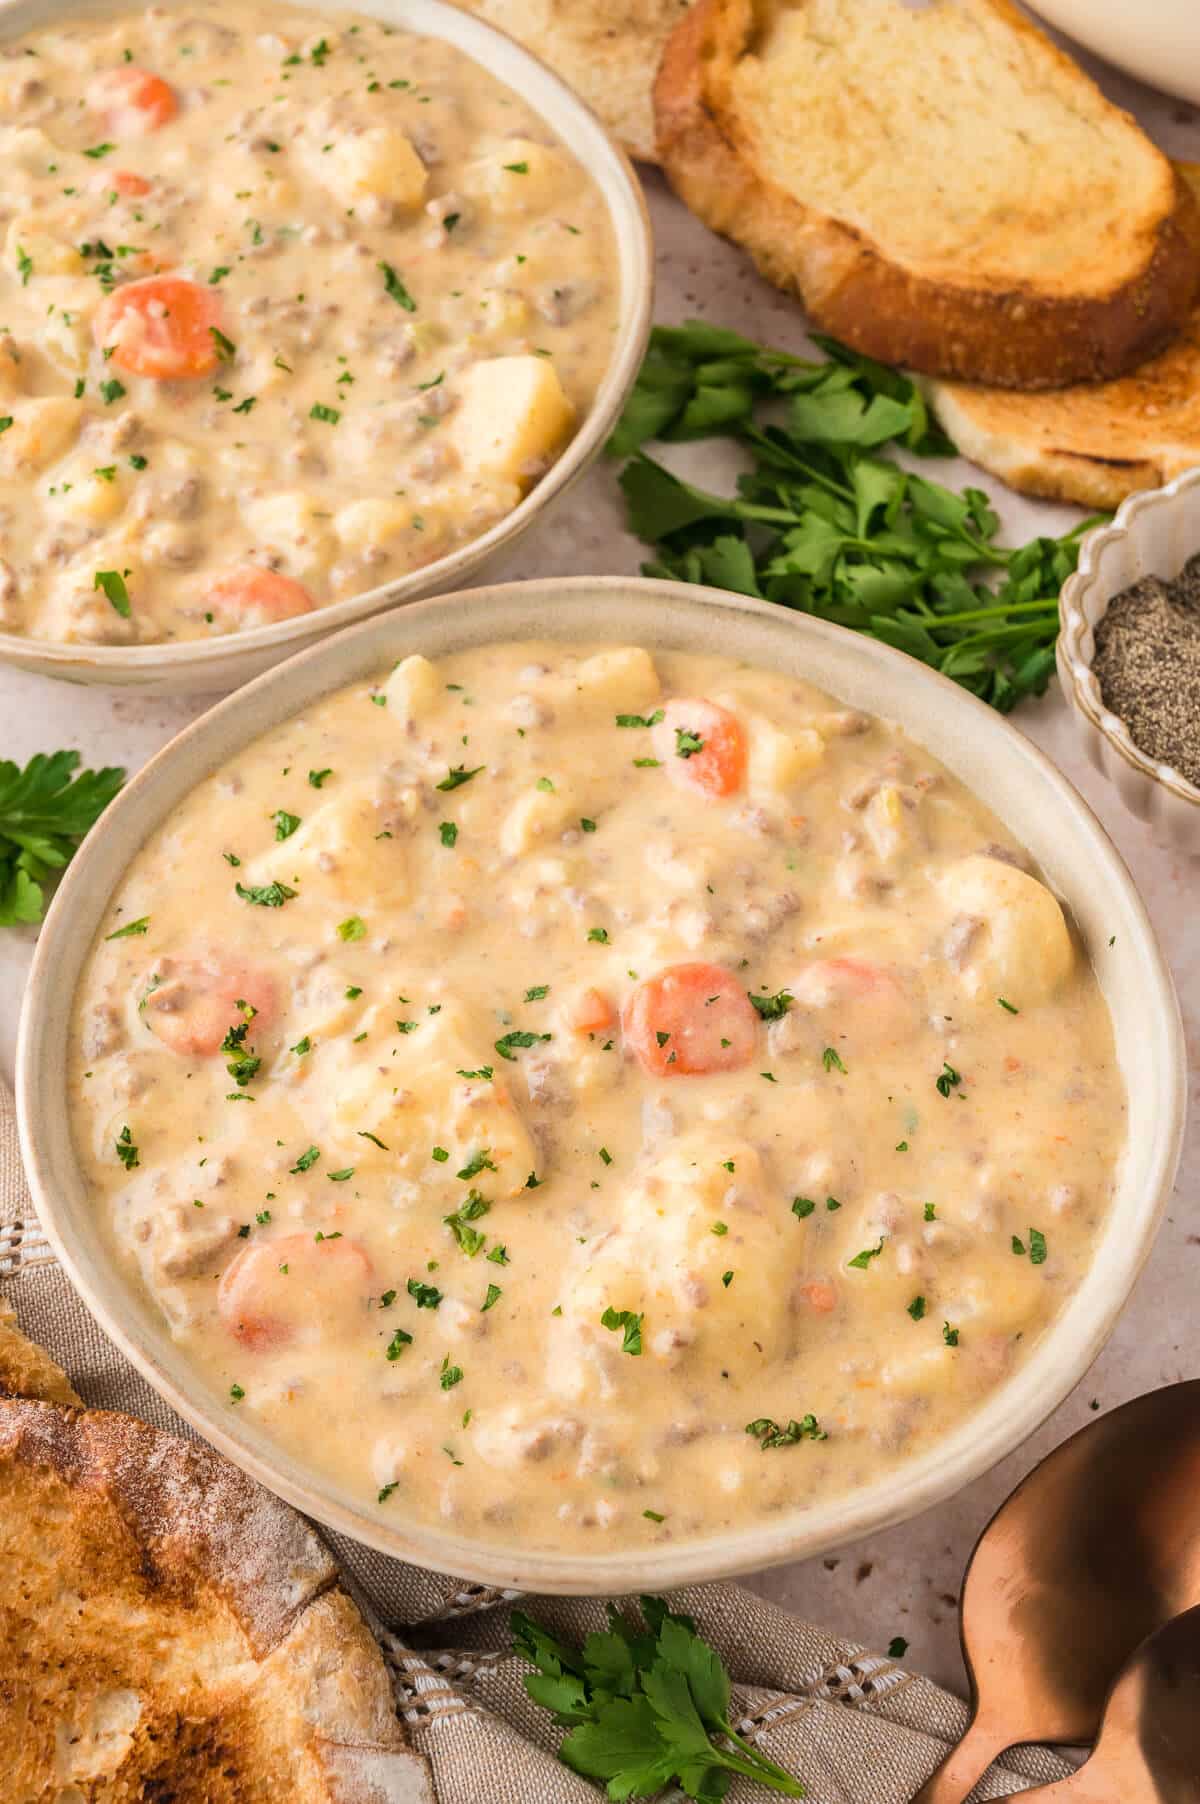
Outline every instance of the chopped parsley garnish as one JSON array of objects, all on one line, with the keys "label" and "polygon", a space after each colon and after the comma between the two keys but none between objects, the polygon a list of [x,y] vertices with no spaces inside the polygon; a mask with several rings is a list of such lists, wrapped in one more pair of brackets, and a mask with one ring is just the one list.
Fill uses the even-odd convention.
[{"label": "chopped parsley garnish", "polygon": [[34,271],[34,266],[32,260],[23,248],[18,244],[16,248],[16,266],[21,279],[21,286],[27,286],[30,278]]},{"label": "chopped parsley garnish", "polygon": [[627,1310],[617,1310],[610,1306],[604,1310],[600,1320],[600,1325],[607,1330],[614,1332],[623,1330],[622,1351],[632,1356],[639,1356],[642,1352],[642,1331],[643,1315]]},{"label": "chopped parsley garnish", "polygon": [[146,916],[129,923],[106,936],[106,942],[144,935],[148,930],[150,917]]},{"label": "chopped parsley garnish", "polygon": [[381,1504],[387,1501],[397,1488],[399,1481],[390,1481],[382,1486],[377,1493],[377,1503]]},{"label": "chopped parsley garnish", "polygon": [[333,774],[332,769],[328,767],[320,770],[310,770],[308,774],[308,781],[311,786],[317,789],[321,788],[327,778]]},{"label": "chopped parsley garnish", "polygon": [[466,1165],[455,1174],[460,1181],[468,1181],[485,1170],[495,1172],[497,1168],[491,1159],[487,1148],[483,1148],[471,1158]]},{"label": "chopped parsley garnish", "polygon": [[434,1161],[440,1163],[446,1163],[450,1156],[447,1150],[439,1146],[436,1146],[432,1149],[431,1156]]},{"label": "chopped parsley garnish", "polygon": [[732,1282],[735,1274],[732,1269],[723,1273],[721,1281],[724,1288],[728,1288]]},{"label": "chopped parsley garnish", "polygon": [[528,174],[528,163],[525,161],[513,162],[502,166],[506,171],[523,175]]},{"label": "chopped parsley garnish", "polygon": [[240,882],[235,884],[235,890],[239,897],[250,904],[270,908],[278,908],[297,895],[297,891],[276,880],[267,885],[243,886]]},{"label": "chopped parsley garnish", "polygon": [[310,1169],[320,1158],[320,1150],[315,1146],[310,1146],[298,1159],[296,1163],[290,1170],[292,1174],[303,1173]]},{"label": "chopped parsley garnish", "polygon": [[579,824],[582,831],[586,833],[593,833],[598,829],[594,820],[581,816]]},{"label": "chopped parsley garnish", "polygon": [[904,1637],[896,1636],[889,1643],[887,1650],[888,1657],[892,1659],[899,1659],[908,1651],[909,1643]]},{"label": "chopped parsley garnish", "polygon": [[846,1068],[838,1052],[832,1046],[826,1046],[822,1055],[822,1063],[826,1072],[834,1070],[846,1075]]},{"label": "chopped parsley garnish", "polygon": [[798,1421],[793,1418],[784,1427],[770,1418],[759,1418],[746,1425],[745,1431],[757,1440],[761,1450],[795,1445],[804,1440],[823,1440],[828,1438],[826,1432],[822,1430],[816,1417],[810,1411]]},{"label": "chopped parsley garnish", "polygon": [[439,835],[441,843],[444,847],[453,848],[456,844],[459,830],[454,822],[444,821],[439,824]]},{"label": "chopped parsley garnish", "polygon": [[611,1165],[613,1161],[612,1155],[606,1147],[602,1146],[599,1150],[598,1155],[603,1163],[607,1166]]},{"label": "chopped parsley garnish", "polygon": [[961,1083],[961,1074],[947,1062],[944,1062],[942,1074],[935,1080],[935,1086],[939,1094],[945,1098],[949,1097],[952,1089]]},{"label": "chopped parsley garnish", "polygon": [[959,1328],[951,1326],[949,1322],[943,1322],[943,1337],[945,1344],[949,1347],[957,1347],[959,1343]]},{"label": "chopped parsley garnish", "polygon": [[1035,1228],[1029,1228],[1029,1256],[1032,1264],[1039,1265],[1045,1262],[1047,1255],[1047,1249],[1046,1240],[1043,1232]]},{"label": "chopped parsley garnish", "polygon": [[712,1224],[710,1231],[714,1236],[723,1237],[728,1234],[728,1226],[723,1220],[718,1220]]},{"label": "chopped parsley garnish", "polygon": [[94,572],[93,589],[103,592],[113,609],[123,618],[127,619],[131,617],[132,609],[127,587],[123,575],[114,569]]},{"label": "chopped parsley garnish", "polygon": [[1014,1234],[1011,1238],[1011,1250],[1014,1256],[1024,1256],[1026,1252],[1026,1247],[1020,1238]]},{"label": "chopped parsley garnish", "polygon": [[244,1399],[246,1394],[244,1388],[239,1384],[235,1382],[231,1384],[229,1393],[231,1402],[236,1403]]},{"label": "chopped parsley garnish", "polygon": [[600,927],[593,927],[588,930],[587,941],[604,944],[610,944],[610,939],[607,929]]},{"label": "chopped parsley garnish", "polygon": [[315,420],[335,425],[340,421],[341,411],[322,403],[314,403],[310,410],[309,417]]},{"label": "chopped parsley garnish", "polygon": [[466,1202],[455,1212],[442,1218],[443,1222],[450,1230],[460,1250],[469,1257],[475,1257],[486,1243],[486,1237],[469,1224],[489,1213],[491,1205],[481,1194],[472,1189]]},{"label": "chopped parsley garnish", "polygon": [[111,405],[114,401],[124,397],[127,391],[124,385],[116,378],[110,378],[99,383],[99,392],[106,406]]},{"label": "chopped parsley garnish", "polygon": [[282,809],[277,809],[272,816],[275,828],[275,840],[284,841],[294,833],[301,824],[301,817]]},{"label": "chopped parsley garnish", "polygon": [[665,1515],[648,1508],[643,1510],[642,1514],[644,1518],[660,1525],[665,1519]]},{"label": "chopped parsley garnish", "polygon": [[842,1206],[839,1200],[831,1195],[827,1195],[825,1202],[825,1207],[828,1212],[837,1212]]},{"label": "chopped parsley garnish", "polygon": [[502,1288],[494,1283],[489,1283],[484,1301],[479,1308],[481,1313],[489,1311],[502,1296]]},{"label": "chopped parsley garnish", "polygon": [[346,988],[344,993],[345,999],[352,1000],[356,999],[362,994],[362,990],[361,986],[351,985]]},{"label": "chopped parsley garnish", "polygon": [[792,1213],[800,1219],[805,1219],[814,1213],[816,1206],[815,1200],[807,1197],[797,1196],[793,1200],[791,1206]]},{"label": "chopped parsley garnish", "polygon": [[129,458],[129,463],[135,470],[142,471],[147,467],[148,461],[146,457],[140,454],[131,454]]},{"label": "chopped parsley garnish", "polygon": [[488,1261],[503,1266],[508,1265],[509,1261],[505,1244],[496,1244],[485,1256]]},{"label": "chopped parsley garnish", "polygon": [[449,768],[446,777],[435,786],[437,790],[443,792],[452,791],[468,782],[486,768],[482,766],[469,769],[463,766]]},{"label": "chopped parsley garnish", "polygon": [[396,1328],[385,1351],[385,1356],[388,1361],[393,1362],[399,1359],[407,1346],[413,1343],[413,1336],[402,1328]]},{"label": "chopped parsley garnish", "polygon": [[116,145],[110,142],[103,142],[94,146],[84,149],[82,154],[93,160],[101,160],[115,149]]},{"label": "chopped parsley garnish", "polygon": [[474,1070],[458,1068],[455,1074],[468,1081],[491,1081],[494,1075],[493,1068],[489,1066],[482,1066]]},{"label": "chopped parsley garnish", "polygon": [[1003,997],[997,997],[998,1005],[1003,1009],[1011,1014],[1015,1015],[1019,1013],[1019,1009],[1013,1005]]},{"label": "chopped parsley garnish", "polygon": [[764,996],[747,992],[748,998],[762,1020],[771,1021],[779,1019],[787,1013],[793,999],[788,990],[784,989],[773,995]]},{"label": "chopped parsley garnish", "polygon": [[494,1049],[503,1058],[511,1062],[515,1056],[514,1049],[525,1049],[541,1042],[546,1042],[552,1039],[551,1033],[536,1033],[526,1030],[514,1030],[503,1036],[494,1043]]},{"label": "chopped parsley garnish", "polygon": [[936,1219],[936,1205],[930,1202],[925,1202],[923,1209],[923,1217],[924,1221],[929,1222]]},{"label": "chopped parsley garnish", "polygon": [[443,1299],[443,1293],[435,1287],[424,1283],[414,1278],[408,1278],[406,1285],[407,1294],[415,1300],[418,1309],[436,1310]]},{"label": "chopped parsley garnish", "polygon": [[532,987],[525,992],[524,1002],[531,1002],[545,999],[549,992],[550,986],[545,984]]},{"label": "chopped parsley garnish", "polygon": [[211,325],[208,329],[219,357],[222,361],[231,360],[236,354],[236,345],[218,328]]},{"label": "chopped parsley garnish", "polygon": [[395,1300],[397,1293],[395,1289],[391,1288],[383,1292],[380,1297],[379,1302],[380,1309],[390,1307]]},{"label": "chopped parsley garnish", "polygon": [[439,1373],[440,1388],[444,1391],[448,1391],[458,1385],[462,1380],[464,1376],[462,1368],[449,1362],[449,1354],[445,1354]]},{"label": "chopped parsley garnish", "polygon": [[397,272],[389,263],[381,260],[377,266],[384,276],[385,289],[388,295],[409,313],[417,311],[416,303]]},{"label": "chopped parsley garnish", "polygon": [[907,1306],[907,1312],[914,1321],[919,1321],[923,1319],[926,1313],[926,1300],[924,1295],[917,1294]]},{"label": "chopped parsley garnish", "polygon": [[877,1245],[872,1248],[863,1249],[847,1262],[850,1268],[866,1270],[873,1259],[877,1258],[882,1252],[885,1242],[885,1237],[881,1237]]},{"label": "chopped parsley garnish", "polygon": [[366,936],[366,926],[360,916],[351,916],[339,923],[336,930],[340,940],[347,942],[359,941]]},{"label": "chopped parsley garnish", "polygon": [[[341,1182],[346,1181],[354,1176],[355,1171],[355,1167],[348,1167],[327,1174],[329,1181],[336,1182]],[[332,1238],[331,1235],[326,1238]]]},{"label": "chopped parsley garnish", "polygon": [[215,266],[210,273],[208,280],[208,285],[218,285],[222,279],[231,273],[230,266]]},{"label": "chopped parsley garnish", "polygon": [[703,750],[705,740],[696,734],[684,728],[675,728],[676,743],[675,750],[677,756],[684,759],[688,759]]},{"label": "chopped parsley garnish", "polygon": [[256,404],[257,397],[251,396],[247,396],[233,408],[233,414],[247,415],[251,412]]},{"label": "chopped parsley garnish", "polygon": [[133,1141],[130,1128],[126,1124],[121,1130],[114,1144],[117,1156],[123,1167],[128,1171],[137,1168],[140,1162],[138,1148]]},{"label": "chopped parsley garnish", "polygon": [[619,714],[615,716],[615,724],[620,728],[650,728],[660,723],[664,718],[664,710],[660,708],[647,717],[636,713]]}]

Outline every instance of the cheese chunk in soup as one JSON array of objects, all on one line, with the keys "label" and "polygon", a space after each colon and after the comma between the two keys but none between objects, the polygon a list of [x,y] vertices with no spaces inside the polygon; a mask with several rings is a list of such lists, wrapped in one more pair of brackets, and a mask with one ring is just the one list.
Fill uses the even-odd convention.
[{"label": "cheese chunk in soup", "polygon": [[134,1273],[217,1397],[361,1499],[459,1532],[560,1550],[656,1543],[717,1531],[892,1474],[957,1430],[1020,1365],[1084,1274],[1107,1212],[1123,1138],[1124,1102],[1107,1014],[1083,944],[1017,842],[962,785],[906,737],[795,680],[714,657],[540,643],[491,647],[431,662],[419,656],[318,704],[253,744],[194,792],[140,853],[112,901],[77,995],[72,1072],[74,1137],[115,1257]]},{"label": "cheese chunk in soup", "polygon": [[197,3],[64,21],[0,45],[0,629],[46,640],[112,645],[204,638],[280,622],[399,577],[476,538],[513,509],[561,453],[590,408],[611,353],[617,318],[614,247],[604,199],[569,150],[520,98],[454,47],[355,14]]}]

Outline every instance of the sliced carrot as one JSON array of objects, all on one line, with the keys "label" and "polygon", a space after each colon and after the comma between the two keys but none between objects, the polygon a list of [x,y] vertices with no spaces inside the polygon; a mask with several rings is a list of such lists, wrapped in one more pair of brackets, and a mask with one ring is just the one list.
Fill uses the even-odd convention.
[{"label": "sliced carrot", "polygon": [[220,337],[221,305],[215,291],[182,277],[157,275],[116,287],[101,304],[94,317],[93,332],[97,345],[111,352],[111,361],[127,373],[162,380],[193,378],[209,374],[216,368],[222,354]]},{"label": "sliced carrot", "polygon": [[151,192],[151,182],[136,172],[125,170],[117,170],[112,173],[111,184],[118,194],[127,198],[141,197]]},{"label": "sliced carrot", "polygon": [[567,1012],[568,1023],[574,1032],[580,1034],[594,1034],[606,1031],[615,1025],[616,1015],[611,1000],[596,988],[589,988],[572,1001]]},{"label": "sliced carrot", "polygon": [[121,140],[147,135],[170,122],[179,111],[175,91],[160,76],[134,65],[125,65],[99,73],[88,86],[87,101],[90,108],[103,116],[106,128]]},{"label": "sliced carrot", "polygon": [[281,574],[256,565],[236,566],[216,577],[206,588],[202,600],[205,611],[213,615],[215,623],[229,631],[271,624],[312,611],[315,605],[313,598],[302,585]]},{"label": "sliced carrot", "polygon": [[164,1045],[180,1055],[208,1057],[218,1052],[227,1033],[247,1018],[241,1002],[254,1009],[245,1038],[250,1045],[272,1028],[279,1009],[275,983],[267,973],[239,959],[215,956],[174,959],[166,976],[147,991],[140,1010],[148,1027]]},{"label": "sliced carrot", "polygon": [[758,1018],[741,984],[730,972],[714,964],[691,963],[669,967],[639,985],[625,1007],[623,1025],[626,1042],[646,1071],[655,1076],[696,1075],[739,1069],[752,1058],[758,1037]]},{"label": "sliced carrot", "polygon": [[312,1235],[299,1233],[250,1243],[239,1252],[223,1274],[217,1293],[218,1315],[235,1340],[252,1351],[266,1351],[286,1346],[303,1334],[306,1339],[329,1339],[361,1319],[374,1275],[370,1259],[359,1242],[341,1235],[318,1240]]},{"label": "sliced carrot", "polygon": [[747,759],[746,737],[737,716],[715,703],[702,699],[674,699],[666,705],[663,719],[654,729],[654,752],[674,780],[692,787],[713,798],[727,797],[744,785]]}]

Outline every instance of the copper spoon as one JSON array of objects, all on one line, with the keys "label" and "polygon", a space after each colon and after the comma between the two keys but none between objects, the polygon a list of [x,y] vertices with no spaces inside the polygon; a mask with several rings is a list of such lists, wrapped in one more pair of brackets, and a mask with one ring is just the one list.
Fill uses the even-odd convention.
[{"label": "copper spoon", "polygon": [[1063,1780],[1021,1794],[1022,1799],[1041,1800],[1048,1804],[1196,1804],[1200,1800],[1200,1607],[1179,1616],[1141,1643],[1110,1695],[1094,1754],[1078,1772]]},{"label": "copper spoon", "polygon": [[918,1794],[913,1804],[960,1804],[978,1777],[1004,1749],[1028,1741],[1081,1745],[1095,1740],[1112,1682],[1140,1643],[1176,1615],[1200,1603],[1200,1380],[1153,1391],[1091,1422],[1034,1469],[993,1517],[976,1545],[964,1582],[960,1608],[962,1647],[971,1682],[972,1720],[965,1736]]}]

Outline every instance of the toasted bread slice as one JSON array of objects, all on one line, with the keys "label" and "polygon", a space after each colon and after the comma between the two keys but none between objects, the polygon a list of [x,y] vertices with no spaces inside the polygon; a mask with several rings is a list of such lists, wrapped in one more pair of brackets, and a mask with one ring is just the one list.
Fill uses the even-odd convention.
[{"label": "toasted bread slice", "polygon": [[28,1340],[17,1327],[15,1312],[0,1297],[0,1395],[36,1398],[68,1405],[81,1405],[81,1401],[61,1367],[40,1347]]},{"label": "toasted bread slice", "polygon": [[675,189],[708,224],[745,246],[767,278],[799,294],[816,324],[858,350],[917,371],[1008,387],[1038,388],[1120,375],[1160,348],[1185,321],[1200,284],[1200,209],[1167,160],[1124,113],[1007,0],[931,0],[920,8],[894,0],[698,0],[666,45],[654,93],[660,156]]},{"label": "toasted bread slice", "polygon": [[434,1804],[424,1761],[410,1751],[396,1713],[382,1656],[353,1604],[338,1585],[334,1561],[304,1521],[203,1445],[187,1443],[125,1416],[12,1397],[0,1400],[0,1798],[110,1801],[161,1798],[188,1804]]},{"label": "toasted bread slice", "polygon": [[[1200,305],[1167,348],[1126,376],[1107,383],[1078,385],[1031,397],[976,386],[930,380],[923,385],[937,416],[963,455],[1026,493],[1092,507],[1113,508],[1135,490],[1159,486],[1184,470],[1200,465]],[[1180,174],[1200,196],[1200,164],[1177,164]]]},{"label": "toasted bread slice", "polygon": [[458,0],[465,9],[483,17],[527,47],[572,86],[631,155],[641,160],[657,161],[651,90],[664,44],[689,5],[689,0]]}]

